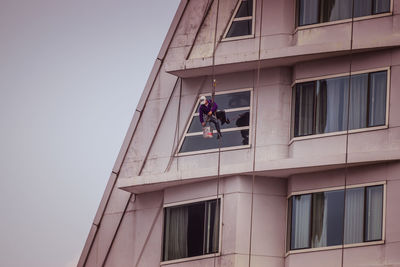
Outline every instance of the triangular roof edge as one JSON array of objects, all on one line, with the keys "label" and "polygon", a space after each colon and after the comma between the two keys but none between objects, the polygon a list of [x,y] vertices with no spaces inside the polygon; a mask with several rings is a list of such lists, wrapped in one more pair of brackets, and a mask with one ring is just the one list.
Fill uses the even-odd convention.
[{"label": "triangular roof edge", "polygon": [[77,265],[79,267],[85,265],[97,233],[102,218],[105,211],[113,189],[118,178],[119,172],[131,142],[141,116],[141,112],[144,108],[154,83],[160,70],[163,61],[183,15],[189,0],[181,0],[171,24],[152,69],[132,119],[126,135],[115,163],[99,206],[94,219],[87,238]]}]

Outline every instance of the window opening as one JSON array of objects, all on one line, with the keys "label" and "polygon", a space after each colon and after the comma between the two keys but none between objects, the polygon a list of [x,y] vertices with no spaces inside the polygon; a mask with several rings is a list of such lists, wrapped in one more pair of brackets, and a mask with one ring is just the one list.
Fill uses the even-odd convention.
[{"label": "window opening", "polygon": [[[245,147],[249,145],[250,123],[251,97],[252,92],[251,89],[245,89],[243,90],[231,91],[227,93],[223,92],[218,93],[214,96],[214,100],[218,105],[218,110],[225,110],[226,117],[230,119],[230,123],[225,123],[220,125],[222,137],[219,141],[216,137],[209,139],[203,138],[202,126],[199,117],[199,112],[200,103],[199,98],[188,125],[184,136],[178,151],[180,154],[185,153],[199,151],[207,151],[219,148],[219,144],[223,148],[230,148]],[[211,95],[205,95],[208,101],[211,99]]]},{"label": "window opening", "polygon": [[[297,0],[298,26],[302,26],[314,24],[334,21],[346,19],[350,19],[352,16],[352,1],[344,0]],[[373,15],[390,12],[390,0],[354,0],[354,17],[359,17]]]},{"label": "window opening", "polygon": [[[349,130],[365,128],[385,125],[386,119],[387,71],[374,72],[352,75],[349,83],[349,76],[346,76],[301,83],[296,84],[293,89],[294,99],[295,103],[293,115],[293,136],[296,137],[342,131],[345,131],[347,126],[347,117],[349,117]],[[350,95],[348,91],[349,84],[351,85]],[[347,111],[349,105],[349,116],[347,116]],[[350,103],[347,102],[350,96]]]},{"label": "window opening", "polygon": [[[371,186],[346,189],[346,199],[344,199],[345,189],[291,196],[288,202],[288,242],[287,251],[292,250],[333,246],[345,244],[352,244],[382,240],[383,210],[383,195],[384,185]],[[345,206],[345,215],[343,210]]]},{"label": "window opening", "polygon": [[164,209],[164,236],[163,257],[163,261],[167,261],[172,260],[210,254],[219,252],[219,234],[220,212],[220,198],[212,200],[194,203],[173,207],[168,207]]},{"label": "window opening", "polygon": [[253,14],[254,10],[254,6],[253,0],[240,0],[231,19],[228,29],[225,34],[224,38],[238,37],[243,36],[248,36],[253,34],[254,15]]}]

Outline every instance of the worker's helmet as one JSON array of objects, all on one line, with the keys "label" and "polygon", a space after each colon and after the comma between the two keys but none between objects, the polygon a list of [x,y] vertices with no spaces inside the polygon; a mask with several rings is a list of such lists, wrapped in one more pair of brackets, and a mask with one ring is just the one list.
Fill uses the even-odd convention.
[{"label": "worker's helmet", "polygon": [[201,96],[200,99],[200,104],[204,105],[205,104],[207,100],[205,96]]}]

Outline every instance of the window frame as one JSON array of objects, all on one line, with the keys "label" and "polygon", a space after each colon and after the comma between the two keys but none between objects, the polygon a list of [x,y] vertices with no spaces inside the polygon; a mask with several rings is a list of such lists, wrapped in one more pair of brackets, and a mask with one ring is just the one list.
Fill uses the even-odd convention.
[{"label": "window frame", "polygon": [[294,137],[294,120],[295,100],[295,96],[293,87],[300,83],[311,82],[315,82],[319,80],[334,78],[343,77],[353,75],[363,74],[383,71],[387,71],[386,90],[386,106],[385,123],[384,125],[353,129],[348,130],[349,134],[370,131],[378,130],[387,129],[389,125],[389,109],[390,93],[391,71],[391,67],[384,67],[380,68],[377,68],[358,71],[346,72],[337,74],[320,76],[312,77],[314,78],[297,79],[293,82],[291,86],[292,90],[291,103],[291,115],[290,140],[289,145],[295,141],[311,139],[331,136],[335,136],[347,134],[347,130],[325,133]]},{"label": "window frame", "polygon": [[[228,109],[224,110],[227,112],[235,111],[246,110],[250,111],[249,122],[249,126],[237,127],[226,129],[221,129],[221,133],[227,132],[245,130],[249,130],[249,141],[247,145],[232,146],[228,147],[224,147],[220,149],[222,151],[227,151],[239,149],[246,149],[251,147],[252,137],[252,127],[253,105],[253,88],[249,87],[249,88],[234,89],[230,90],[222,91],[215,92],[215,95],[221,95],[233,93],[250,91],[250,105],[247,109],[247,107]],[[215,148],[195,151],[183,152],[179,152],[187,135],[188,136],[202,135],[202,132],[188,133],[190,126],[194,116],[198,115],[197,107],[199,106],[200,96],[211,96],[211,93],[205,93],[199,95],[197,99],[194,107],[189,119],[188,120],[185,129],[178,146],[175,156],[181,156],[194,155],[214,152],[218,152],[219,148]]]},{"label": "window frame", "polygon": [[[383,181],[366,183],[349,185],[343,186],[327,187],[323,188],[300,191],[296,191],[292,192],[287,196],[286,213],[286,226],[285,251],[286,249],[285,256],[286,257],[292,254],[321,251],[338,249],[345,248],[359,247],[377,245],[384,244],[386,239],[386,216],[387,194],[387,181],[385,180]],[[377,186],[381,185],[383,186],[382,207],[382,239],[375,241],[366,241],[358,243],[336,245],[332,246],[319,247],[313,248],[307,248],[297,249],[291,250],[289,238],[291,237],[289,218],[292,219],[289,213],[289,199],[293,196],[310,194],[349,189],[356,188],[362,188]],[[344,243],[344,239],[342,242]]]},{"label": "window frame", "polygon": [[322,22],[311,24],[299,26],[299,0],[294,0],[295,2],[295,33],[299,30],[309,29],[318,27],[322,27],[331,25],[340,24],[346,23],[354,21],[358,21],[371,19],[389,16],[393,16],[393,12],[394,0],[390,0],[390,7],[388,12],[382,13],[374,14],[363,16],[338,20],[326,22]]},{"label": "window frame", "polygon": [[[253,0],[253,12],[252,16],[243,17],[239,18],[234,18],[237,13],[239,8],[242,1],[243,0],[239,0],[232,14],[229,22],[228,25],[225,30],[221,42],[238,40],[245,39],[254,38],[255,36],[255,16],[257,0]],[[226,37],[231,27],[233,22],[238,21],[246,20],[250,20],[251,19],[252,21],[252,33],[248,35],[239,36],[231,37]]]},{"label": "window frame", "polygon": [[[222,240],[222,227],[223,205],[223,195],[219,195],[217,196],[213,196],[193,199],[168,203],[163,203],[162,230],[162,240],[161,244],[162,246],[161,251],[160,266],[178,263],[190,261],[201,260],[201,259],[210,258],[221,256]],[[220,205],[219,218],[218,249],[218,253],[213,253],[196,256],[189,257],[171,260],[163,261],[164,246],[165,224],[165,208],[175,207],[188,205],[198,203],[203,203],[211,200],[215,200],[219,201]]]}]

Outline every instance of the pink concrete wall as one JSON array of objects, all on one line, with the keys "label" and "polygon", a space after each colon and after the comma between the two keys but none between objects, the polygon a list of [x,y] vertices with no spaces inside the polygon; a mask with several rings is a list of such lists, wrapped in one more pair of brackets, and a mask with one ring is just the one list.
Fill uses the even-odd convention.
[{"label": "pink concrete wall", "polygon": [[[252,195],[252,180],[251,176],[237,176],[221,179],[219,195],[223,197],[223,219],[221,249],[221,256],[215,259],[217,266],[243,266],[248,263],[248,257],[250,242],[250,234],[251,200],[253,195],[253,219],[251,249],[252,259],[252,266],[270,266],[283,267],[284,261],[285,248],[286,190],[286,180],[262,177],[255,177],[254,194]],[[195,201],[200,198],[216,196],[216,180],[169,188],[162,192],[155,192],[136,195],[135,201],[130,204],[128,211],[125,215],[105,266],[132,266],[139,262],[139,266],[159,266],[162,252],[162,239],[163,213],[159,211],[163,204],[171,204],[183,201]],[[107,250],[105,239],[111,239],[114,232],[112,220],[119,219],[115,214],[105,215],[104,224],[101,228],[91,254],[86,266],[100,266]],[[214,266],[214,258],[192,261],[185,261],[167,266]],[[150,231],[153,223],[153,229]]]},{"label": "pink concrete wall", "polygon": [[[398,193],[400,190],[400,164],[396,162],[356,167],[348,169],[346,183],[348,185],[355,185],[369,183],[386,181],[386,213],[384,216],[385,229],[384,236],[386,237],[384,244],[369,246],[364,246],[344,249],[344,266],[396,266],[400,265],[400,258],[398,253],[400,250],[400,228],[398,222],[400,218],[400,207],[398,204],[400,200],[400,196]],[[293,192],[323,189],[331,187],[344,186],[346,173],[344,169],[331,171],[294,175],[288,179],[288,194]],[[341,266],[342,254],[341,249],[328,250],[300,253],[287,256],[285,266],[289,267],[320,266],[321,262],[324,262],[324,266]]]},{"label": "pink concrete wall", "polygon": [[[229,68],[229,64],[242,63],[242,70],[247,68],[242,62],[258,60],[259,40],[261,30],[261,59],[272,67],[281,65],[283,61],[275,60],[283,57],[292,58],[290,64],[306,60],[305,56],[313,55],[313,58],[325,58],[327,53],[342,51],[344,53],[350,49],[351,31],[351,22],[334,22],[329,25],[323,24],[317,24],[304,28],[296,28],[295,15],[295,1],[289,0],[280,1],[266,0],[258,0],[256,9],[255,38],[246,39],[230,42],[222,42],[218,44],[215,61],[217,65],[217,70],[221,72]],[[400,31],[399,20],[399,4],[395,0],[393,13],[383,17],[373,16],[358,19],[354,22],[353,33],[353,49],[380,48],[395,46],[399,44],[399,35]],[[196,76],[196,68],[211,66],[213,34],[215,26],[215,9],[212,9],[210,14],[202,28],[193,53],[189,60],[182,62],[175,61],[168,64],[167,71],[175,72],[184,75]],[[217,38],[221,37],[227,25],[232,9],[232,0],[221,0],[221,5],[228,8],[220,8]],[[225,65],[219,69],[218,65]],[[263,8],[261,17],[261,4]]]},{"label": "pink concrete wall", "polygon": [[[346,137],[341,135],[290,142],[291,87],[294,80],[349,72],[350,56],[340,57],[350,46],[350,23],[342,23],[326,26],[317,25],[308,29],[295,29],[293,0],[278,1],[263,0],[263,18],[261,22],[261,0],[257,0],[255,38],[219,43],[216,54],[217,91],[247,88],[253,88],[254,98],[252,120],[252,148],[221,152],[221,174],[230,177],[223,179],[219,193],[224,195],[222,255],[216,262],[217,266],[248,266],[251,239],[251,266],[319,266],[322,259],[329,266],[337,266],[339,250],[295,254],[285,257],[286,197],[290,192],[344,185],[343,167]],[[199,179],[217,177],[218,153],[211,153],[171,158],[182,135],[199,93],[208,93],[212,91],[210,73],[211,60],[209,50],[213,13],[206,20],[207,24],[200,25],[201,17],[207,6],[207,0],[189,1],[176,32],[170,32],[168,36],[174,35],[170,46],[163,46],[135,115],[132,140],[128,137],[122,148],[128,152],[119,156],[112,178],[118,179],[115,188],[111,183],[107,190],[111,195],[109,202],[103,201],[101,206],[105,208],[103,219],[98,213],[93,229],[98,229],[85,266],[101,266],[130,194],[119,189],[139,187],[141,191],[165,190],[136,195],[135,203],[130,202],[105,266],[131,266],[140,260],[139,266],[159,266],[162,244],[162,204],[216,195],[216,179],[196,184]],[[352,56],[352,71],[359,71],[390,66],[391,74],[388,128],[349,135],[349,162],[356,164],[369,164],[349,169],[348,185],[387,180],[386,240],[385,245],[345,249],[345,266],[356,266],[360,264],[399,265],[400,235],[398,224],[399,214],[400,164],[391,162],[400,158],[400,89],[400,48],[377,50],[400,44],[400,0],[394,0],[394,15],[358,21],[354,23],[354,47],[360,50]],[[218,28],[221,35],[232,10],[234,0],[221,0],[222,6]],[[237,175],[253,172],[254,151],[256,156],[255,170],[260,177],[256,178],[255,195],[251,195],[251,178]],[[172,266],[214,266],[214,258],[182,263]],[[258,59],[260,29],[261,33],[261,60],[260,80],[257,79],[257,65],[250,62]],[[182,95],[174,88],[178,78],[170,73],[191,77],[182,80]],[[254,204],[252,232],[250,232],[251,198]],[[199,37],[188,61],[189,51],[198,31]],[[179,99],[181,103],[178,129],[175,133]],[[178,186],[180,182],[193,183]],[[254,112],[257,106],[257,120]],[[337,169],[324,172],[316,171]]]}]

